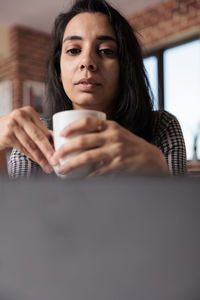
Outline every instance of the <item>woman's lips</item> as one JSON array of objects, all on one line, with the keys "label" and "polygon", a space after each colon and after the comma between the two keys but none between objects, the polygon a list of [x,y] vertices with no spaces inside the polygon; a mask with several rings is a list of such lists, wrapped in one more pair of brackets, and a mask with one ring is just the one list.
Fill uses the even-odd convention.
[{"label": "woman's lips", "polygon": [[81,79],[80,81],[75,84],[80,90],[86,92],[90,92],[94,90],[96,88],[101,85],[101,84],[92,79]]},{"label": "woman's lips", "polygon": [[88,84],[80,83],[79,85],[78,83],[78,88],[82,91],[88,92],[92,91],[97,87],[100,85],[94,84]]}]

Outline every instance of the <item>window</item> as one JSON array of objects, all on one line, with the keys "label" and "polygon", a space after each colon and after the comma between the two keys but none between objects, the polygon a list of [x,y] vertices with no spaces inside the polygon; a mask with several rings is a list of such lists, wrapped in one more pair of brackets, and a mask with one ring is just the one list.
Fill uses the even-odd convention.
[{"label": "window", "polygon": [[[197,142],[197,156],[200,160],[200,40],[195,40],[176,46],[167,49],[163,49],[144,59],[144,63],[147,71],[154,95],[158,95],[159,109],[163,108],[176,116],[179,121],[182,128],[186,144],[187,158],[188,160],[192,159],[195,136],[199,135]],[[153,57],[158,60],[156,66],[149,62]],[[157,81],[156,85],[154,81]]]}]

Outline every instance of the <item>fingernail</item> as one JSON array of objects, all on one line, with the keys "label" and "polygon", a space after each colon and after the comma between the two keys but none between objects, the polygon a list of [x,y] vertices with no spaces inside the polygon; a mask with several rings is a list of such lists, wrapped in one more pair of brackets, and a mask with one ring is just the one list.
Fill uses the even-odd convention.
[{"label": "fingernail", "polygon": [[66,173],[63,169],[59,169],[58,172],[59,174],[64,175]]},{"label": "fingernail", "polygon": [[66,174],[69,170],[65,167],[66,168],[60,167],[59,166],[58,173],[62,175]]},{"label": "fingernail", "polygon": [[44,171],[48,174],[52,173],[53,169],[50,165],[49,166],[48,164],[44,166]]}]

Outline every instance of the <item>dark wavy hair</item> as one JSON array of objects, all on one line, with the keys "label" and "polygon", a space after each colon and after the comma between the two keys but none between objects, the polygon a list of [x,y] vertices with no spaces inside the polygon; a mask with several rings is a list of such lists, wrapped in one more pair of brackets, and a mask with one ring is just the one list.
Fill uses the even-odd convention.
[{"label": "dark wavy hair", "polygon": [[94,13],[99,12],[108,16],[109,21],[115,32],[118,45],[118,56],[120,68],[120,85],[118,96],[112,113],[111,118],[132,132],[149,141],[151,140],[152,125],[152,109],[151,92],[148,80],[144,68],[141,49],[133,30],[125,18],[115,9],[104,0],[77,0],[68,12],[62,13],[56,18],[52,34],[52,40],[48,64],[47,79],[47,99],[50,110],[50,115],[59,111],[73,109],[71,100],[69,99],[64,90],[60,78],[60,60],[63,36],[65,29],[70,20],[79,13],[86,12]]}]

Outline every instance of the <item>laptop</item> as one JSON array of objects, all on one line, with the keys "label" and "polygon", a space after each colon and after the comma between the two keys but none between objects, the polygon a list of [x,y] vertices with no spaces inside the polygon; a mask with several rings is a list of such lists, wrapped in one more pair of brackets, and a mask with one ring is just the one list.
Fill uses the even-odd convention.
[{"label": "laptop", "polygon": [[64,180],[49,178],[40,178],[28,181],[10,181],[1,177],[0,192],[0,300],[148,300],[200,300],[200,187],[199,180],[146,177],[117,177],[111,177],[81,180]]}]

